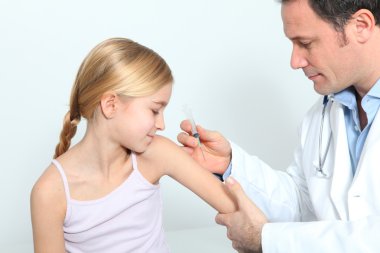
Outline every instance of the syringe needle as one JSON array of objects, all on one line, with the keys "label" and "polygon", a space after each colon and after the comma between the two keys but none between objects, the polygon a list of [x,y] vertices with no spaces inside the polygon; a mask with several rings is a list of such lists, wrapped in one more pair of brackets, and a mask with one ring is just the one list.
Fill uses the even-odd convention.
[{"label": "syringe needle", "polygon": [[204,153],[200,140],[200,136],[198,132],[194,132],[196,133],[192,135],[198,140],[198,145],[200,149],[204,160],[206,160],[204,154]]},{"label": "syringe needle", "polygon": [[205,158],[203,149],[201,145],[200,144],[200,149],[204,160],[207,160]]}]

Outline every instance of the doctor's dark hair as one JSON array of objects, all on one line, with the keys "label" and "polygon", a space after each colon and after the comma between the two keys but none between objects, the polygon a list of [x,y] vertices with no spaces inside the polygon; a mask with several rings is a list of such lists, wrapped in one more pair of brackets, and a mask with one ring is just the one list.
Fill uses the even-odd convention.
[{"label": "doctor's dark hair", "polygon": [[171,84],[173,81],[171,71],[165,60],[152,50],[129,39],[123,38],[112,38],[102,42],[90,51],[82,63],[78,71],[71,93],[69,109],[64,118],[63,128],[60,135],[60,140],[56,147],[54,158],[58,157],[67,151],[71,144],[71,140],[75,134],[79,123],[82,117],[88,120],[92,120],[94,118],[102,96],[105,92],[113,92],[118,95],[122,95],[128,97],[139,97],[151,95],[165,85]]},{"label": "doctor's dark hair", "polygon": [[[380,0],[308,0],[309,5],[314,12],[324,20],[333,25],[334,28],[339,32],[343,32],[345,26],[351,18],[354,13],[361,9],[366,9],[370,11],[374,16],[376,23],[376,25],[380,26]],[[296,0],[280,0],[281,3],[285,3]]]}]

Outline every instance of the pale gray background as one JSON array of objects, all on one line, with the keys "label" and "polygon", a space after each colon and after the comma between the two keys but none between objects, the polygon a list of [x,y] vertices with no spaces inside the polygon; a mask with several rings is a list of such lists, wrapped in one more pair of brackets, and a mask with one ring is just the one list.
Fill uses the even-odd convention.
[{"label": "pale gray background", "polygon": [[[153,49],[165,58],[172,69],[176,80],[172,99],[166,112],[166,129],[163,134],[175,140],[179,129],[179,123],[184,117],[182,106],[187,103],[192,109],[197,122],[207,128],[218,130],[253,154],[258,155],[278,170],[285,168],[291,161],[298,126],[307,109],[317,98],[311,83],[303,75],[302,71],[294,71],[289,67],[291,44],[283,35],[279,4],[273,0],[258,1],[250,0],[194,0],[190,1],[170,0],[111,0],[107,1],[91,0],[70,0],[62,1],[40,0],[31,1],[11,0],[0,0],[0,86],[1,145],[0,150],[0,245],[13,245],[32,242],[32,237],[29,211],[29,196],[32,185],[50,162],[59,134],[63,117],[67,110],[70,89],[79,65],[89,50],[102,40],[111,37],[129,37]],[[169,178],[163,178],[162,183],[164,199],[164,218],[166,231],[212,226],[214,222],[215,211],[196,197],[188,190]],[[77,139],[84,131],[79,131]]]}]

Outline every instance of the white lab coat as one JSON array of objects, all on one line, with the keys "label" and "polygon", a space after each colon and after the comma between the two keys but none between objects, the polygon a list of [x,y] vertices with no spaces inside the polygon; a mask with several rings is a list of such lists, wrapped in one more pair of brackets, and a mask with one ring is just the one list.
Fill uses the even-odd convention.
[{"label": "white lab coat", "polygon": [[380,252],[380,112],[375,118],[363,149],[355,177],[353,177],[348,146],[343,109],[341,104],[329,102],[326,109],[325,122],[323,134],[325,145],[331,128],[332,138],[323,171],[326,177],[317,172],[320,127],[323,104],[321,99],[310,110],[301,124],[300,130],[299,143],[294,155],[294,161],[288,168],[286,172],[272,169],[257,157],[251,156],[232,143],[232,170],[231,175],[239,181],[247,194],[263,211],[272,222],[264,225],[262,237],[263,253],[270,253],[278,252],[291,253],[300,252],[304,253],[323,252],[339,253]]}]

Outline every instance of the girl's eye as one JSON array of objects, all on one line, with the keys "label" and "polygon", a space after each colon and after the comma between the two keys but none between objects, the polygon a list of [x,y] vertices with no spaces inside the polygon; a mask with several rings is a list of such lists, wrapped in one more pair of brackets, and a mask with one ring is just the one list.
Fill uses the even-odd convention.
[{"label": "girl's eye", "polygon": [[152,109],[153,114],[157,115],[158,113],[159,115],[159,110],[154,110]]}]

